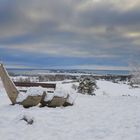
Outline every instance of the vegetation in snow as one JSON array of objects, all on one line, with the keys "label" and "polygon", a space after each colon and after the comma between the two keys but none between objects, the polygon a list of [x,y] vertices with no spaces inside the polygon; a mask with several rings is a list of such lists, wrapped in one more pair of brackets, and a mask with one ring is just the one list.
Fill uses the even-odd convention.
[{"label": "vegetation in snow", "polygon": [[85,78],[80,79],[78,90],[78,92],[84,94],[95,95],[94,92],[97,86],[96,87],[96,82],[94,78],[87,77]]},{"label": "vegetation in snow", "polygon": [[130,65],[131,68],[130,73],[132,77],[131,77],[130,81],[130,85],[133,87],[138,87],[135,85],[140,85],[140,64],[139,64],[135,62]]}]

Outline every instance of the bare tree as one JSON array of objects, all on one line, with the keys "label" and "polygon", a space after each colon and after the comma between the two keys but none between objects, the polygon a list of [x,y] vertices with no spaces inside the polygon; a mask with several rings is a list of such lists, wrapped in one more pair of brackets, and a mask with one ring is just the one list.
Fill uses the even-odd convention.
[{"label": "bare tree", "polygon": [[135,61],[135,62],[132,63],[131,61],[130,67],[130,71],[131,77],[130,82],[131,86],[136,85],[134,84],[139,85],[140,85],[140,64],[139,63]]}]

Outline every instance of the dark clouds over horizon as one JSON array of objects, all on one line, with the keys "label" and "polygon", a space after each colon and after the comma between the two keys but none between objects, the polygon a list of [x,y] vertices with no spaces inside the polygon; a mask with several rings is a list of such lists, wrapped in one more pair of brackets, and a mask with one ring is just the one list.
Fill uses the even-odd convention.
[{"label": "dark clouds over horizon", "polygon": [[100,66],[108,66],[127,67],[131,59],[137,60],[140,59],[140,0],[101,0],[39,0],[0,0],[0,58],[8,65],[18,65],[39,67],[37,66],[46,67],[79,67],[99,65]]}]

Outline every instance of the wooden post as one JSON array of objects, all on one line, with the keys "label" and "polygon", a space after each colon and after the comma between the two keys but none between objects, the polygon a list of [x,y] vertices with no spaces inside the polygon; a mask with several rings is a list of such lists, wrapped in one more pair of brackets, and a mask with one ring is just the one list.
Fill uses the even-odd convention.
[{"label": "wooden post", "polygon": [[15,85],[12,80],[11,80],[9,75],[5,68],[4,68],[3,64],[0,64],[0,76],[2,81],[7,94],[10,99],[13,105],[14,104],[16,103],[16,99],[18,95],[19,92],[18,91]]}]

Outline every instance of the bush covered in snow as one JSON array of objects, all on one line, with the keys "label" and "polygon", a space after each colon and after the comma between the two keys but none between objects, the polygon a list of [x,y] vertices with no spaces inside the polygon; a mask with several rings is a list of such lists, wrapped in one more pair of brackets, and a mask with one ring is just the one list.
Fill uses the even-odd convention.
[{"label": "bush covered in snow", "polygon": [[94,78],[86,77],[87,78],[80,79],[78,90],[78,92],[84,94],[95,95],[94,92],[97,86],[96,87],[96,82]]}]

